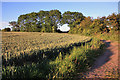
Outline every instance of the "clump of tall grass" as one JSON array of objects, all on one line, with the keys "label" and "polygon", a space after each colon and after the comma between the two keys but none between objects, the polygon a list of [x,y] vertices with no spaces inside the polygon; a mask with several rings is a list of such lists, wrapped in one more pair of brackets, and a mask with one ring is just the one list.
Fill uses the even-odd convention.
[{"label": "clump of tall grass", "polygon": [[114,32],[116,31],[111,31],[113,32],[100,34],[100,38],[104,40],[105,40],[118,41],[119,35],[118,36],[118,31]]},{"label": "clump of tall grass", "polygon": [[80,47],[74,47],[73,50],[70,52],[71,53],[64,56],[62,56],[61,52],[58,57],[57,56],[56,60],[50,62],[52,73],[51,75],[53,76],[50,78],[69,78],[73,77],[74,78],[77,72],[83,72],[90,68],[94,61],[95,61],[96,57],[100,55],[102,53],[104,45],[105,44],[98,39],[94,38],[93,38],[91,42],[89,43],[82,44]]}]

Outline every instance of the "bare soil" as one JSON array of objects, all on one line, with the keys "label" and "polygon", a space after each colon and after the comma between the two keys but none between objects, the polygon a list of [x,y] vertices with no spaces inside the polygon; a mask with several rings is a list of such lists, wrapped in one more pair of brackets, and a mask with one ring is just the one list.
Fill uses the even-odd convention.
[{"label": "bare soil", "polygon": [[[113,42],[109,40],[105,41],[107,40],[103,40],[103,43],[104,41],[107,47],[105,51],[102,55],[97,58],[94,64],[91,68],[90,71],[88,71],[84,74],[83,75],[84,78],[118,78],[118,72],[117,74],[118,68],[118,42]],[[81,77],[80,75],[79,77]]]}]

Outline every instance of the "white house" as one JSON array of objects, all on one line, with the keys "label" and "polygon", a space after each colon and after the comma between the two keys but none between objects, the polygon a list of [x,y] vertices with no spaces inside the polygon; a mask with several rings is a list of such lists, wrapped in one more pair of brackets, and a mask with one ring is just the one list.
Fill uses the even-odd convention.
[{"label": "white house", "polygon": [[70,28],[68,25],[70,24],[64,24],[62,25],[58,24],[58,26],[57,30],[59,30],[63,32],[67,32],[71,29]]}]

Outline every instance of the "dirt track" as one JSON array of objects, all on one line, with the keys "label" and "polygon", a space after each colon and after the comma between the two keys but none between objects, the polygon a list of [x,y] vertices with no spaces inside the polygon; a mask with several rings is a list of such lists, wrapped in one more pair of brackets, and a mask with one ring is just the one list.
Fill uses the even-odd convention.
[{"label": "dirt track", "polygon": [[118,76],[117,72],[116,72],[118,68],[118,42],[112,42],[108,40],[109,41],[103,41],[107,46],[107,47],[104,53],[102,54],[104,55],[102,55],[96,59],[96,60],[90,71],[89,71],[86,73],[85,73],[84,77],[87,78],[117,78]]}]

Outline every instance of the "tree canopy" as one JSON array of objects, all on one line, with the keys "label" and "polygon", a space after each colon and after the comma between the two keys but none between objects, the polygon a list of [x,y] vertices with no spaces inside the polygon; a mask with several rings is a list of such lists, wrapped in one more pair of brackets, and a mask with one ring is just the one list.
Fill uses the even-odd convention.
[{"label": "tree canopy", "polygon": [[108,32],[106,33],[120,30],[120,14],[116,14],[114,13],[112,14],[107,17],[104,16],[100,18],[98,17],[97,19],[93,19],[90,17],[85,17],[84,20],[81,21],[80,25],[76,25],[75,27],[70,30],[70,33],[78,33],[86,35],[92,35],[93,33],[93,35],[97,33],[101,33]]},{"label": "tree canopy", "polygon": [[18,18],[17,23],[16,21],[12,21],[8,23],[13,26],[12,29],[13,31],[17,31],[34,32],[56,32],[57,30],[58,25],[57,27],[58,24],[64,25],[62,24],[69,24],[70,28],[70,33],[79,33],[87,35],[94,34],[98,33],[98,32],[102,33],[107,32],[120,30],[120,14],[116,14],[114,13],[106,17],[104,16],[100,18],[94,19],[93,19],[89,16],[90,17],[85,17],[82,13],[78,12],[69,12],[71,11],[64,12],[62,15],[61,12],[59,10],[55,10],[45,11],[42,10],[38,12],[33,12],[26,14],[20,15]]},{"label": "tree canopy", "polygon": [[[76,24],[80,24],[80,23],[84,18],[83,14],[78,12],[72,12],[68,11],[62,14],[61,13],[59,10],[55,10],[45,11],[42,10],[38,12],[39,13],[34,12],[27,14],[20,15],[18,18],[18,21],[14,23],[14,22],[13,20],[11,24],[11,21],[10,23],[13,27],[14,29],[12,30],[17,31],[18,29],[18,27],[16,26],[19,25],[19,29],[20,31],[33,32],[56,32],[57,30],[57,24],[63,24],[67,23],[71,26],[69,27],[75,27]],[[17,23],[17,25],[15,24]]]}]

